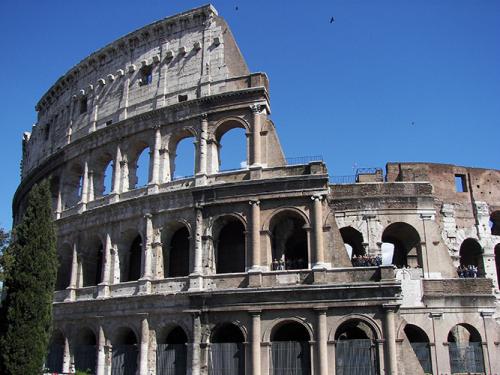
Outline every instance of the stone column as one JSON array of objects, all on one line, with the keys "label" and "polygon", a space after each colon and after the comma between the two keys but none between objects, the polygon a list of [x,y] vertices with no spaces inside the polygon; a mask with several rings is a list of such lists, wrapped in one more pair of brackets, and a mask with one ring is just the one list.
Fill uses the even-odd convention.
[{"label": "stone column", "polygon": [[96,375],[105,375],[105,339],[103,327],[99,324],[98,339],[98,349],[97,358]]},{"label": "stone column", "polygon": [[64,178],[60,177],[58,189],[57,201],[56,206],[56,219],[60,219],[63,208],[62,207],[62,201],[63,179]]},{"label": "stone column", "polygon": [[194,253],[193,268],[192,272],[190,276],[190,289],[202,289],[203,285],[203,281],[202,277],[203,271],[202,267],[203,253],[203,215],[201,206],[196,206],[195,209],[194,247]]},{"label": "stone column", "polygon": [[149,326],[147,316],[143,316],[141,323],[141,335],[140,352],[139,371],[139,375],[148,375],[148,360],[149,338]]},{"label": "stone column", "polygon": [[328,375],[328,348],[327,317],[327,308],[317,309],[318,320],[317,343],[317,350],[319,370],[318,373],[320,375]]},{"label": "stone column", "polygon": [[73,244],[72,261],[70,280],[70,283],[68,288],[70,292],[67,298],[72,302],[75,298],[75,289],[77,288],[78,276],[78,261],[77,244],[75,243]]},{"label": "stone column", "polygon": [[120,193],[128,191],[129,187],[129,177],[128,162],[124,157],[120,162],[121,177],[120,186]]},{"label": "stone column", "polygon": [[261,375],[261,311],[251,311],[250,313],[252,317],[251,345],[251,375]]},{"label": "stone column", "polygon": [[115,158],[113,164],[114,164],[113,175],[113,186],[112,193],[115,194],[119,194],[120,192],[121,180],[121,152],[119,144],[118,146],[117,144]]},{"label": "stone column", "polygon": [[80,203],[85,204],[88,202],[88,196],[89,176],[88,163],[89,162],[85,161],[84,166],[84,171],[82,179],[82,183],[81,196]]},{"label": "stone column", "polygon": [[253,200],[249,202],[251,209],[251,246],[251,250],[250,269],[255,271],[259,271],[261,266],[260,247],[260,202],[257,200]]},{"label": "stone column", "polygon": [[99,297],[103,298],[109,296],[109,286],[111,278],[110,271],[111,273],[111,261],[112,263],[111,254],[111,246],[112,248],[111,239],[109,233],[106,233],[106,239],[105,244],[103,250],[102,276],[102,279],[99,285]]},{"label": "stone column", "polygon": [[160,151],[161,159],[161,182],[167,182],[171,181],[171,172],[170,159],[170,155],[168,149],[164,148],[163,147]]},{"label": "stone column", "polygon": [[63,366],[62,370],[64,373],[68,373],[70,372],[71,362],[71,356],[70,351],[68,338],[66,336],[64,340],[63,357]]},{"label": "stone column", "polygon": [[151,263],[152,265],[151,258],[152,245],[154,242],[154,235],[152,217],[151,213],[144,216],[145,220],[145,236],[143,254],[143,266],[142,279],[151,279],[152,270]]},{"label": "stone column", "polygon": [[261,129],[261,120],[260,116],[261,106],[259,105],[252,105],[251,108],[253,115],[252,138],[253,142],[252,143],[251,162],[251,166],[261,166],[261,141],[260,137]]},{"label": "stone column", "polygon": [[199,311],[198,312],[193,313],[193,340],[191,350],[191,371],[188,371],[188,374],[193,375],[200,375],[200,370],[201,364],[200,360],[201,358],[200,354],[201,334],[201,320]]},{"label": "stone column", "polygon": [[387,375],[398,375],[397,360],[396,335],[395,332],[395,312],[397,308],[397,305],[384,305],[385,311],[385,321],[386,355],[387,358],[386,363]]},{"label": "stone column", "polygon": [[324,257],[323,237],[322,212],[322,196],[314,196],[310,198],[313,200],[313,228],[315,257],[314,261],[313,268],[326,268]]},{"label": "stone column", "polygon": [[150,178],[149,184],[159,184],[160,164],[160,160],[161,138],[161,131],[159,125],[155,127],[155,140],[153,148],[151,157],[152,167],[151,180]]},{"label": "stone column", "polygon": [[201,115],[201,129],[199,137],[198,148],[197,152],[198,156],[198,169],[195,174],[206,175],[207,173],[207,148],[208,126],[208,115],[205,113]]}]

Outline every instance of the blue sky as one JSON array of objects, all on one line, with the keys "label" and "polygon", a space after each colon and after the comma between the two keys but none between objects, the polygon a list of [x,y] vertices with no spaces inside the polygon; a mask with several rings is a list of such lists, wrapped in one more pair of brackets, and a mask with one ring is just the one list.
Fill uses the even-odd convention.
[{"label": "blue sky", "polygon": [[[272,114],[285,152],[289,157],[322,154],[332,175],[353,175],[353,164],[361,167],[384,166],[387,161],[430,161],[500,169],[500,0],[317,0],[313,1],[213,0],[213,4],[228,22],[251,70],[266,72],[270,79]],[[63,74],[90,53],[133,30],[159,19],[207,3],[193,0],[108,0],[104,1],[30,0],[19,1],[3,0],[0,4],[0,30],[3,42],[0,68],[3,73],[0,94],[0,150],[2,154],[4,182],[1,186],[0,225],[9,228],[11,224],[11,200],[19,181],[22,132],[29,131],[36,118],[34,106],[43,93]],[[223,151],[235,156],[232,167],[239,164],[240,143],[236,142],[233,151],[228,143]]]}]

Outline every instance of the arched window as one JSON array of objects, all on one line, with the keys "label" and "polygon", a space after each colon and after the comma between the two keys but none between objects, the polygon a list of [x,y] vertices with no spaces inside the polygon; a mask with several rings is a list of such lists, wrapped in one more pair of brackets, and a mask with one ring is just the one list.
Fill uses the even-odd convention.
[{"label": "arched window", "polygon": [[351,319],[341,324],[335,333],[336,347],[336,375],[349,375],[360,374],[373,375],[378,374],[377,357],[376,347],[374,341],[376,337],[372,328],[367,324],[361,320],[355,319]]},{"label": "arched window", "polygon": [[105,153],[99,157],[94,160],[92,168],[93,170],[93,179],[94,187],[93,185],[94,194],[96,198],[109,194],[113,188],[113,159],[111,154]]},{"label": "arched window", "polygon": [[136,375],[138,356],[138,342],[136,336],[132,330],[128,328],[122,327],[117,332],[115,338],[112,343],[112,352],[111,375]]},{"label": "arched window", "polygon": [[482,348],[481,343],[481,337],[478,331],[473,327],[467,324],[460,324],[453,327],[448,334],[448,344],[450,361],[451,373],[454,374],[465,374],[469,373],[480,374],[484,374],[484,365]]},{"label": "arched window", "polygon": [[63,335],[59,330],[55,330],[52,335],[49,345],[47,358],[46,359],[45,367],[49,372],[54,373],[62,373],[63,369],[64,348],[65,344],[65,339]]},{"label": "arched window", "polygon": [[308,255],[308,242],[304,219],[298,214],[292,211],[284,211],[277,214],[271,219],[270,228],[272,239],[272,252],[273,264],[278,263],[278,269],[284,269],[288,270],[295,269],[307,269],[309,264]]},{"label": "arched window", "polygon": [[494,251],[495,257],[495,261],[497,276],[498,287],[500,290],[500,243],[496,245]]},{"label": "arched window", "polygon": [[150,177],[150,171],[151,167],[150,162],[150,149],[148,144],[144,142],[140,142],[132,146],[128,154],[128,174],[129,176],[128,181],[130,190],[136,188],[145,186],[149,183]]},{"label": "arched window", "polygon": [[52,207],[54,211],[57,209],[57,204],[59,196],[60,182],[60,177],[58,176],[52,176],[50,180],[50,189],[51,195]]},{"label": "arched window", "polygon": [[166,332],[163,332],[159,335],[157,349],[156,370],[156,374],[186,375],[187,363],[187,337],[184,331],[181,327],[178,326]]},{"label": "arched window", "polygon": [[432,368],[431,355],[429,341],[428,337],[424,331],[415,325],[407,324],[404,329],[404,332],[412,348],[414,353],[418,360],[422,369],[423,373],[428,374],[432,374]]},{"label": "arched window", "polygon": [[406,223],[401,222],[397,222],[389,225],[384,231],[382,235],[382,241],[385,243],[390,243],[394,245],[394,250],[392,260],[392,264],[399,268],[406,267],[417,268],[421,268],[423,263],[422,258],[422,254],[419,235],[415,228]]},{"label": "arched window", "polygon": [[179,226],[175,225],[167,229],[173,231],[173,235],[170,231],[166,237],[164,243],[163,251],[164,273],[165,277],[177,277],[189,275],[189,260],[190,246],[189,231],[187,227],[183,225]]},{"label": "arched window", "polygon": [[64,245],[58,253],[58,257],[59,265],[57,275],[55,290],[62,290],[66,289],[69,285],[71,276],[72,256],[72,251],[70,245]]},{"label": "arched window", "polygon": [[214,225],[215,247],[216,269],[216,273],[226,273],[245,272],[246,247],[245,234],[245,228],[242,222],[234,217],[229,216],[218,219]]},{"label": "arched window", "polygon": [[343,241],[346,246],[346,250],[347,250],[352,261],[356,257],[366,255],[365,249],[363,245],[363,237],[362,233],[350,226],[346,227],[340,228],[340,233]]},{"label": "arched window", "polygon": [[209,373],[211,375],[217,375],[221,374],[226,375],[243,375],[245,372],[245,365],[244,338],[243,334],[239,328],[233,324],[229,323],[225,323],[216,327],[212,333],[210,342]]},{"label": "arched window", "polygon": [[239,128],[233,128],[222,135],[218,145],[219,153],[219,171],[223,171],[247,168],[247,162],[248,158],[247,151],[247,138],[245,129]]},{"label": "arched window", "polygon": [[500,211],[496,211],[491,214],[490,218],[491,234],[493,235],[500,236]]},{"label": "arched window", "polygon": [[75,206],[82,198],[83,178],[84,171],[82,166],[78,164],[73,164],[69,169],[65,175],[64,178],[63,193],[64,207],[67,208]]},{"label": "arched window", "polygon": [[173,157],[171,157],[171,174],[174,180],[179,179],[190,177],[194,175],[195,163],[195,154],[196,150],[194,146],[196,145],[195,139],[192,135],[188,135],[177,142],[173,150]]},{"label": "arched window", "polygon": [[466,268],[473,267],[478,271],[471,276],[469,273],[468,277],[474,277],[474,275],[480,277],[484,277],[484,271],[483,254],[483,250],[481,246],[478,241],[472,238],[467,238],[461,244],[459,253],[460,257],[460,266]]},{"label": "arched window", "polygon": [[102,243],[99,238],[95,237],[90,241],[89,240],[88,246],[83,253],[80,258],[82,265],[82,287],[90,286],[94,286],[99,284],[102,280],[103,252],[103,247]]},{"label": "arched window", "polygon": [[[137,281],[141,276],[141,265],[143,249],[143,243],[142,238],[139,234],[134,235],[130,233],[125,235],[124,248],[120,255],[120,282]],[[132,240],[125,241],[130,238]]]},{"label": "arched window", "polygon": [[74,355],[74,363],[76,371],[80,371],[94,374],[96,371],[96,357],[97,355],[96,338],[93,332],[87,328],[83,328],[78,334],[75,345],[73,349]]},{"label": "arched window", "polygon": [[288,322],[280,324],[271,335],[271,373],[274,375],[286,375],[290,374],[301,375],[309,375],[311,370],[310,350],[309,343],[311,339],[308,331],[302,324],[295,322]]}]

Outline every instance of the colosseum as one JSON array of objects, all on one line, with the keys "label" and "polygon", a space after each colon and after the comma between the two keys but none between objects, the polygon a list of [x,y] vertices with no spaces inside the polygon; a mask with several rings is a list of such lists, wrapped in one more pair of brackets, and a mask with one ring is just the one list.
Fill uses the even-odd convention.
[{"label": "colosseum", "polygon": [[[78,370],[100,375],[216,375],[249,374],[253,375],[500,374],[499,284],[500,266],[500,171],[443,164],[391,162],[385,168],[361,169],[351,179],[330,177],[322,158],[286,159],[272,120],[267,75],[250,72],[226,22],[210,4],[155,22],[125,36],[89,55],[59,79],[37,103],[38,122],[23,137],[22,180],[13,201],[15,221],[22,215],[28,191],[35,183],[50,177],[58,239],[59,270],[54,300],[54,328],[45,367],[49,373],[72,373]],[[236,128],[244,130],[247,160],[239,170],[221,170],[220,155],[224,134]],[[186,137],[195,142],[195,159],[192,176],[176,176],[176,148]],[[148,160],[148,181],[140,182],[137,160]]]}]

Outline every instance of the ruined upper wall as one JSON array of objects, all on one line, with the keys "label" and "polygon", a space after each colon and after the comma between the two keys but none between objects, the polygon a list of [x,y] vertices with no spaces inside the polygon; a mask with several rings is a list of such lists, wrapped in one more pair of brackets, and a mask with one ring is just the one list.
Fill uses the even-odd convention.
[{"label": "ruined upper wall", "polygon": [[187,101],[211,95],[250,87],[267,86],[267,78],[262,74],[251,75],[228,26],[210,4],[159,21],[128,34],[87,57],[70,70],[55,83],[40,100],[36,107],[38,119],[31,132],[24,135],[22,173],[23,178],[50,156],[68,144],[97,130],[136,115],[183,101]]}]

